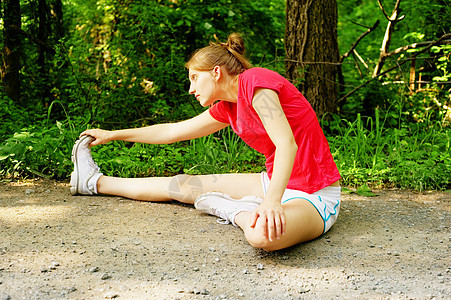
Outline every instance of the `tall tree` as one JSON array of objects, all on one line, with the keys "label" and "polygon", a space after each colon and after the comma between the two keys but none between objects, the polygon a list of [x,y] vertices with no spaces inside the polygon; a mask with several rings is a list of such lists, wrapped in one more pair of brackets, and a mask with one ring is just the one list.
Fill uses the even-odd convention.
[{"label": "tall tree", "polygon": [[301,83],[297,86],[312,105],[318,115],[322,115],[328,112],[336,112],[338,94],[336,80],[338,69],[339,53],[337,39],[337,22],[338,16],[336,0],[287,0],[286,13],[286,29],[285,38],[286,58],[285,69],[287,78],[294,83]]},{"label": "tall tree", "polygon": [[[50,23],[48,19],[49,12],[49,8],[46,0],[38,0],[37,13],[37,25],[38,23],[37,38],[44,44],[48,45],[48,38],[51,32]],[[46,49],[42,46],[38,45],[38,54],[37,65],[39,73],[40,78],[43,82],[42,87],[42,97],[44,101],[48,101],[50,94],[50,87],[48,84],[48,76],[49,78],[48,70],[48,66],[46,62]]]},{"label": "tall tree", "polygon": [[63,21],[63,5],[61,0],[51,0],[49,4],[50,8],[51,22],[52,24],[56,42],[61,38],[63,38],[65,34],[65,27]]},{"label": "tall tree", "polygon": [[1,78],[6,93],[12,100],[19,101],[21,93],[20,92],[20,77],[19,73],[21,66],[20,60],[21,42],[21,36],[17,34],[15,28],[21,28],[21,19],[20,0],[6,0],[4,4],[3,18],[4,22],[3,37],[4,35],[4,44],[2,56],[3,63],[1,69]]}]

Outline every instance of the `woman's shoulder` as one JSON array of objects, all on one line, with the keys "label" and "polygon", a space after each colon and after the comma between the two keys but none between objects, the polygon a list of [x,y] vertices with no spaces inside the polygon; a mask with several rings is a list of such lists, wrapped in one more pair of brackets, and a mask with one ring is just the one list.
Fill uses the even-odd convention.
[{"label": "woman's shoulder", "polygon": [[276,82],[284,81],[284,78],[278,73],[272,70],[264,68],[259,67],[255,67],[253,68],[247,69],[247,70],[240,74],[240,80],[246,82],[262,82],[271,81],[269,82],[278,81]]},{"label": "woman's shoulder", "polygon": [[245,76],[264,75],[276,75],[280,76],[278,73],[272,70],[266,68],[258,67],[255,67],[248,69],[241,74]]},{"label": "woman's shoulder", "polygon": [[265,68],[255,67],[251,68],[240,74],[239,80],[240,92],[239,94],[244,95],[249,99],[253,99],[255,88],[262,88],[271,89],[279,93],[286,84],[286,80],[280,75],[276,72]]}]

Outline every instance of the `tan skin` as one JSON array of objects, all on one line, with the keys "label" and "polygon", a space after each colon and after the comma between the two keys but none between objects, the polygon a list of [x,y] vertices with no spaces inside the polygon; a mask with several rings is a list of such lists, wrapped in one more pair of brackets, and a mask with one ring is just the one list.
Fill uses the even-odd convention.
[{"label": "tan skin", "polygon": [[[313,205],[303,199],[293,199],[281,205],[281,198],[289,180],[297,148],[292,131],[284,114],[276,114],[271,118],[265,118],[265,110],[269,105],[274,109],[282,111],[277,93],[268,89],[258,89],[254,95],[254,100],[265,92],[265,107],[258,101],[253,101],[253,106],[260,117],[269,136],[276,147],[273,175],[265,196],[259,174],[226,174],[191,176],[181,175],[174,177],[129,179],[103,176],[98,181],[97,188],[99,193],[122,196],[133,199],[147,201],[167,201],[173,199],[181,202],[193,204],[195,199],[189,179],[194,178],[201,183],[203,193],[214,191],[222,192],[236,199],[251,195],[264,198],[262,204],[253,212],[241,212],[235,218],[235,222],[244,232],[246,238],[252,246],[270,251],[284,248],[313,239],[322,234],[324,227],[323,221]],[[214,119],[207,110],[205,112],[191,119],[176,123],[155,125],[141,128],[112,131],[97,129],[86,130],[80,135],[90,135],[95,138],[90,147],[116,140],[154,144],[165,144],[202,137],[210,134],[229,126]],[[201,105],[206,107],[218,100],[228,101],[236,103],[238,92],[238,76],[230,76],[221,66],[217,66],[210,71],[189,70],[190,87],[189,93],[194,95]],[[179,183],[176,194],[169,192],[175,179]],[[338,182],[332,185],[337,186]]]}]

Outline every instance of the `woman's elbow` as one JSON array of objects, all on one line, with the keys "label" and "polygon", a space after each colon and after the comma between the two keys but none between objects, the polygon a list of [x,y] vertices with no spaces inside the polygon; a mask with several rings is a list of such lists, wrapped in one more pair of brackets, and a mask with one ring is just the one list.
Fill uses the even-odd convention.
[{"label": "woman's elbow", "polygon": [[296,154],[298,150],[298,146],[294,138],[291,138],[287,140],[284,147],[286,149],[292,153]]},{"label": "woman's elbow", "polygon": [[280,142],[275,145],[276,147],[276,151],[284,154],[282,155],[284,156],[295,156],[298,150],[298,146],[295,141],[296,140],[287,139],[287,140]]}]

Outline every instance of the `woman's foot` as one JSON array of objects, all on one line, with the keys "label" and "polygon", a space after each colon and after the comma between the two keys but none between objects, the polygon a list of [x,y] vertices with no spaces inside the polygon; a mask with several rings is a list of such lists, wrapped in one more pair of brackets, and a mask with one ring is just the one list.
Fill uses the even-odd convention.
[{"label": "woman's foot", "polygon": [[75,145],[73,146],[71,159],[74,164],[74,170],[71,175],[70,188],[71,195],[83,194],[81,195],[92,195],[97,194],[97,181],[102,175],[99,168],[92,158],[89,145],[94,139],[93,137],[85,135],[76,141]]},{"label": "woman's foot", "polygon": [[231,223],[235,226],[237,226],[235,222],[235,216],[239,213],[245,211],[252,212],[262,203],[263,199],[255,196],[247,196],[240,199],[234,199],[227,195],[222,193],[216,192],[210,192],[200,196],[196,199],[194,204],[196,209],[202,212],[209,214],[214,215],[220,218],[219,223],[223,224],[227,224]]}]

